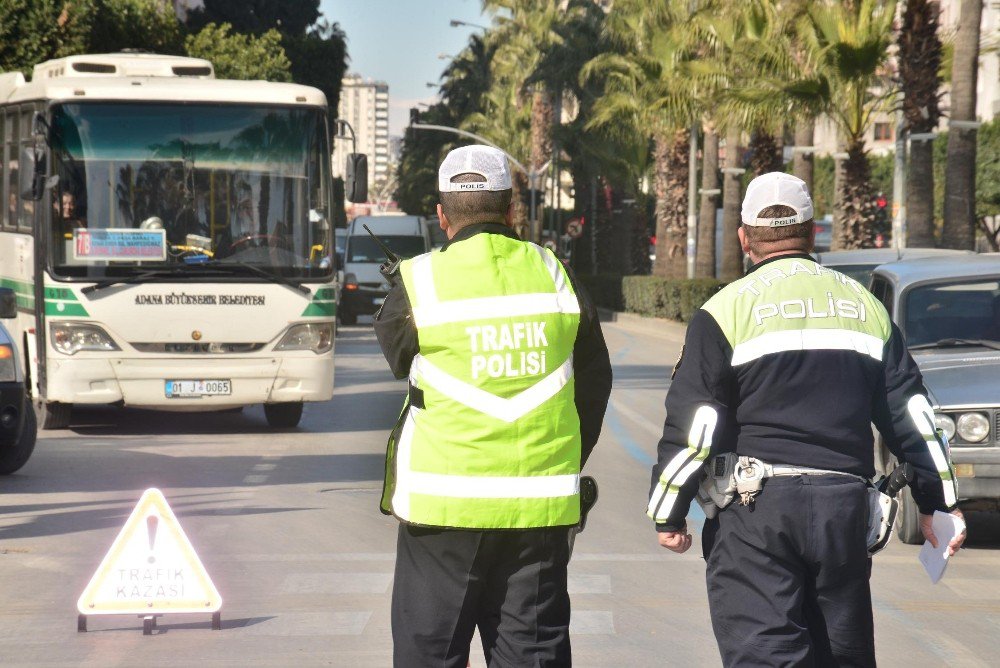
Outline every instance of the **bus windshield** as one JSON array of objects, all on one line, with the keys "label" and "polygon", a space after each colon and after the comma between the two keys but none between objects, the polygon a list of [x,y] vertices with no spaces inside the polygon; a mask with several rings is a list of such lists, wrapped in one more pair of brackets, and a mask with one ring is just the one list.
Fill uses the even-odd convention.
[{"label": "bus windshield", "polygon": [[182,269],[213,263],[263,270],[290,279],[322,278],[331,275],[331,241],[327,201],[328,159],[324,113],[321,109],[236,105],[99,102],[54,105],[51,124],[52,173],[60,178],[52,190],[50,263],[57,276],[93,279],[127,277],[164,265],[177,268],[170,275],[183,275]]}]

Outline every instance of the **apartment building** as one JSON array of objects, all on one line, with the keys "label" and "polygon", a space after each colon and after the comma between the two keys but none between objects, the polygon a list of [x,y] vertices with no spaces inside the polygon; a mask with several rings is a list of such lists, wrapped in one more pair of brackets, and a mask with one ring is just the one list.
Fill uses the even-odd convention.
[{"label": "apartment building", "polygon": [[[384,185],[389,176],[390,152],[389,129],[389,89],[387,83],[363,78],[356,74],[348,74],[342,81],[338,118],[348,121],[355,131],[357,152],[368,154],[369,183],[373,190]],[[352,149],[351,142],[344,139],[336,139],[334,149],[334,175],[342,175],[346,156]]]}]

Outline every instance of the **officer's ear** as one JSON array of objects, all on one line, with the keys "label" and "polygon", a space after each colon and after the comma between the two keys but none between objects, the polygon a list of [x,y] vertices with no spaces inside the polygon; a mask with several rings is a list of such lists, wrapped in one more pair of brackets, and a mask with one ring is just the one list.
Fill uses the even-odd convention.
[{"label": "officer's ear", "polygon": [[742,225],[738,229],[738,237],[742,250],[745,255],[750,255],[750,250],[749,245],[744,228]]},{"label": "officer's ear", "polygon": [[439,222],[439,227],[446,235],[448,239],[451,239],[454,233],[450,229],[450,225],[446,216],[440,203],[437,206],[436,210]]},{"label": "officer's ear", "polygon": [[512,200],[505,214],[504,219],[505,225],[509,227],[513,227],[513,222],[514,204]]}]

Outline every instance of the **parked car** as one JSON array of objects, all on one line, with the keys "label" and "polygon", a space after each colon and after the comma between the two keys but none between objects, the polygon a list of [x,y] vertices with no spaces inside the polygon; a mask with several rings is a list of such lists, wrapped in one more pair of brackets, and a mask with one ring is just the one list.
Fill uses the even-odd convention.
[{"label": "parked car", "polygon": [[814,225],[816,229],[815,244],[814,244],[816,252],[825,252],[829,251],[832,241],[832,215],[828,215],[822,218],[814,220]]},{"label": "parked car", "polygon": [[[4,326],[0,323],[0,474],[10,474],[20,469],[29,459],[34,449],[37,436],[37,424],[32,404],[26,392],[23,362],[20,358],[17,343]],[[17,317],[17,295],[11,288],[0,288],[0,319],[11,319]]]},{"label": "parked car", "polygon": [[[949,439],[961,506],[966,509],[1000,511],[1000,254],[943,257],[893,262],[879,266],[872,276],[871,291],[885,306],[901,330],[911,354],[921,370],[935,416],[935,424]],[[897,535],[905,542],[915,544],[923,541],[918,524],[917,510],[908,491],[904,489]],[[890,455],[879,441],[876,446],[876,462],[883,471],[893,465]]]},{"label": "parked car", "polygon": [[384,253],[364,228],[366,224],[392,252],[404,259],[414,257],[431,250],[430,233],[424,219],[418,216],[394,215],[378,215],[374,216],[358,216],[349,224],[345,250],[344,277],[338,310],[340,322],[346,325],[356,324],[358,315],[371,315],[379,310],[390,287],[379,272],[379,268],[386,258]]},{"label": "parked car", "polygon": [[834,269],[858,281],[863,285],[868,286],[875,268],[885,263],[908,260],[940,257],[955,255],[974,255],[973,251],[962,250],[927,248],[907,248],[901,249],[887,248],[856,249],[854,250],[813,253],[820,264]]},{"label": "parked car", "polygon": [[446,233],[441,229],[438,218],[434,217],[425,219],[430,239],[432,249],[437,249],[442,247],[447,243],[448,239]]}]

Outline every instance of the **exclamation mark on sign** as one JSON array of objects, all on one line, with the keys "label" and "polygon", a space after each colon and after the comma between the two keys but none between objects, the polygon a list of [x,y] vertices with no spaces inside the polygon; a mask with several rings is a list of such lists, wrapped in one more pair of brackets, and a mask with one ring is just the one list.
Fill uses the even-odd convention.
[{"label": "exclamation mark on sign", "polygon": [[[154,515],[151,515],[146,518],[149,546],[151,554],[154,551],[156,534],[158,523],[158,517]],[[150,554],[148,558],[148,563],[153,564],[156,560],[154,555]]]}]

